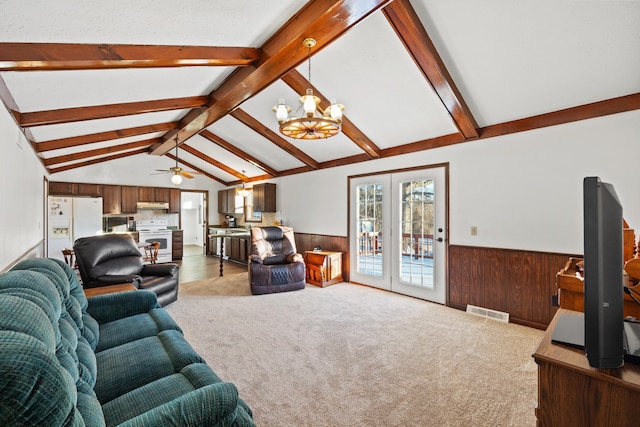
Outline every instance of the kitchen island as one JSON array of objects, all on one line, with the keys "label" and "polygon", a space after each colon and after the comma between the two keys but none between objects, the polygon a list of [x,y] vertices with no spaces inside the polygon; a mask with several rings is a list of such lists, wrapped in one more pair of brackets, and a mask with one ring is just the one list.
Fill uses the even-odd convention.
[{"label": "kitchen island", "polygon": [[[217,247],[216,242],[212,239],[220,239],[220,244],[219,248],[216,252],[220,259],[220,276],[223,276],[223,263],[226,258],[237,262],[246,263],[248,260],[248,246],[250,238],[250,230],[247,228],[240,228],[209,227],[209,232],[208,237],[211,245],[213,243],[213,247]],[[225,244],[228,246],[225,251]]]}]

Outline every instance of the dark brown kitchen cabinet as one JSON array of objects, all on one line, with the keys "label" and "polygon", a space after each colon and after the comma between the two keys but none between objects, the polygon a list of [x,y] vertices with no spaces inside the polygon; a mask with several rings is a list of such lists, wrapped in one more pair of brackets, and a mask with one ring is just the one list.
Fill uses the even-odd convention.
[{"label": "dark brown kitchen cabinet", "polygon": [[169,213],[180,213],[181,192],[180,189],[174,188],[170,189],[169,190]]},{"label": "dark brown kitchen cabinet", "polygon": [[183,256],[183,230],[174,230],[172,233],[172,260],[182,260]]},{"label": "dark brown kitchen cabinet", "polygon": [[53,182],[53,181],[49,183],[49,194],[56,196],[68,196],[73,195],[75,186],[74,183],[64,182]]},{"label": "dark brown kitchen cabinet", "polygon": [[121,205],[121,186],[115,185],[102,185],[103,210],[103,214],[122,214]]},{"label": "dark brown kitchen cabinet", "polygon": [[170,189],[168,188],[157,188],[156,186],[155,190],[155,194],[153,202],[164,202],[168,203],[170,200]]},{"label": "dark brown kitchen cabinet", "polygon": [[132,214],[137,213],[137,205],[139,194],[139,190],[137,186],[121,186],[121,213]]},{"label": "dark brown kitchen cabinet", "polygon": [[237,206],[236,205],[236,188],[231,188],[233,189],[221,190],[218,193],[218,214],[235,214]]},{"label": "dark brown kitchen cabinet", "polygon": [[170,188],[150,187],[138,187],[138,200],[141,202],[163,202],[168,203],[170,200]]},{"label": "dark brown kitchen cabinet", "polygon": [[155,188],[153,187],[138,187],[138,201],[143,202],[155,202]]},{"label": "dark brown kitchen cabinet", "polygon": [[240,237],[226,237],[225,240],[225,253],[228,257],[231,260],[244,263],[248,263],[248,239]]},{"label": "dark brown kitchen cabinet", "polygon": [[98,197],[102,196],[102,184],[95,184],[77,183],[76,186],[76,195],[81,196]]},{"label": "dark brown kitchen cabinet", "polygon": [[53,196],[74,196],[97,197],[102,196],[102,184],[73,183],[69,182],[57,182],[51,181],[49,184],[49,194]]},{"label": "dark brown kitchen cabinet", "polygon": [[264,183],[262,184],[257,184],[253,186],[253,204],[252,208],[254,212],[276,212],[276,184],[268,183]]}]

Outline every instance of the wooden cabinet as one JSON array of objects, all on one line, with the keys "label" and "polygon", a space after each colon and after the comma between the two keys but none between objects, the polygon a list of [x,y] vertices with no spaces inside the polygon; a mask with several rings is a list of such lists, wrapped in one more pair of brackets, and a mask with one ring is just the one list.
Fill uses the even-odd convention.
[{"label": "wooden cabinet", "polygon": [[236,204],[236,188],[231,188],[233,189],[221,190],[218,193],[218,214],[235,214],[238,207]]},{"label": "wooden cabinet", "polygon": [[614,369],[596,369],[589,366],[584,350],[563,345],[552,342],[551,336],[560,315],[577,313],[569,310],[559,309],[534,353],[533,357],[538,366],[538,402],[535,412],[538,426],[636,426],[640,417],[640,377],[640,365],[626,362],[622,368]]},{"label": "wooden cabinet", "polygon": [[227,192],[227,190],[222,190],[218,191],[218,213],[221,214],[225,214],[228,208],[228,204],[226,196]]},{"label": "wooden cabinet", "polygon": [[64,182],[52,182],[49,183],[49,194],[53,196],[73,196],[96,197],[102,197],[102,189],[103,185],[99,184],[76,183]]},{"label": "wooden cabinet", "polygon": [[138,201],[143,202],[155,202],[155,188],[153,187],[138,187]]},{"label": "wooden cabinet", "polygon": [[103,214],[118,214],[122,213],[121,206],[121,186],[115,185],[103,185],[102,191],[103,203]]},{"label": "wooden cabinet", "polygon": [[169,213],[180,213],[181,194],[181,190],[176,188],[171,188],[173,189],[169,189]]},{"label": "wooden cabinet", "polygon": [[93,184],[77,183],[76,186],[76,192],[75,194],[79,196],[98,197],[102,196],[102,184]]},{"label": "wooden cabinet", "polygon": [[49,194],[53,196],[66,196],[74,194],[74,189],[75,185],[72,183],[64,182],[49,182]]},{"label": "wooden cabinet", "polygon": [[342,252],[322,251],[306,251],[304,257],[305,263],[307,267],[306,272],[306,282],[317,286],[324,287],[343,281],[342,272]]},{"label": "wooden cabinet", "polygon": [[137,186],[121,186],[121,213],[137,213],[137,205],[139,193],[139,190]]},{"label": "wooden cabinet", "polygon": [[183,257],[183,230],[174,230],[172,233],[172,260],[181,260]]},{"label": "wooden cabinet", "polygon": [[248,263],[248,238],[244,237],[224,237],[225,253],[229,259],[235,261],[244,263]]},{"label": "wooden cabinet", "polygon": [[276,203],[276,184],[268,183],[254,185],[252,190],[253,194],[253,203],[252,210],[255,212],[277,212]]},{"label": "wooden cabinet", "polygon": [[154,196],[154,200],[150,201],[157,202],[167,202],[167,204],[170,200],[170,189],[168,188],[160,188],[156,187],[155,189]]}]

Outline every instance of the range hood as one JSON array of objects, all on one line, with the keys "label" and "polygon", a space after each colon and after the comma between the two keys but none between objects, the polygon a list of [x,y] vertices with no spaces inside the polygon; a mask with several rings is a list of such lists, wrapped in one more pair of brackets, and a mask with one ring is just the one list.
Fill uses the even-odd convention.
[{"label": "range hood", "polygon": [[149,209],[168,210],[169,206],[168,202],[138,202],[137,205],[137,209],[141,210],[145,209]]}]

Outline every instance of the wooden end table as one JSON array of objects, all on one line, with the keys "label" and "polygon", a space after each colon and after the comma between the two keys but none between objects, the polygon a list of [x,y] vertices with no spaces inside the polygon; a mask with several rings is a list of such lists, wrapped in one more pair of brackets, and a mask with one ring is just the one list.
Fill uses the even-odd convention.
[{"label": "wooden end table", "polygon": [[138,289],[130,283],[121,283],[123,284],[118,284],[99,287],[89,288],[84,289],[84,293],[87,298],[99,295],[112,293],[130,291],[134,291]]}]

